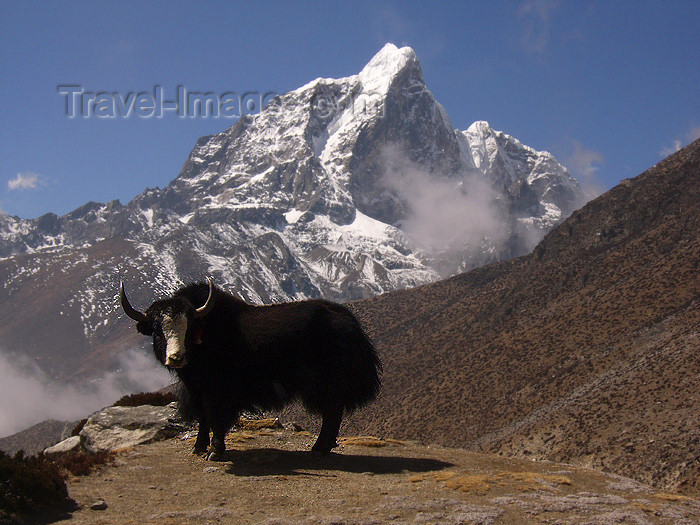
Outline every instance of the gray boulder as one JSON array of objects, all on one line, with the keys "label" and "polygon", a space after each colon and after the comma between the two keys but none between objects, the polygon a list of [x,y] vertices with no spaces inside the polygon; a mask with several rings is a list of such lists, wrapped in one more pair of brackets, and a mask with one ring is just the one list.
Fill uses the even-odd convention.
[{"label": "gray boulder", "polygon": [[78,451],[82,450],[82,441],[80,436],[72,436],[44,450],[44,455],[48,456],[57,455],[74,451]]},{"label": "gray boulder", "polygon": [[164,407],[147,405],[132,407],[108,407],[91,415],[80,433],[85,449],[90,452],[109,451],[130,447],[175,436],[184,429],[177,419],[177,407],[175,402]]}]

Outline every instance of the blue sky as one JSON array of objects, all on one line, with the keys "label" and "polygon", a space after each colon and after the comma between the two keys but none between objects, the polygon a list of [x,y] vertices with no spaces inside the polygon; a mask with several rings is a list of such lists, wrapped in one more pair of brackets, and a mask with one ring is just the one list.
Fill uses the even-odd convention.
[{"label": "blue sky", "polygon": [[75,85],[88,92],[151,93],[160,85],[166,98],[174,98],[179,85],[191,91],[283,93],[318,77],[340,77],[357,73],[386,42],[411,46],[417,52],[428,88],[445,107],[455,127],[463,130],[476,120],[484,120],[533,147],[550,151],[586,184],[608,189],[624,178],[635,176],[700,135],[700,1],[589,1],[520,0],[491,2],[319,2],[205,2],[191,5],[183,2],[1,2],[0,7],[0,149],[0,211],[29,219],[50,211],[62,215],[91,200],[127,202],[147,187],[164,186],[176,176],[198,137],[222,131],[236,122],[225,118],[180,118],[172,112],[160,118],[67,118],[66,95],[59,94],[58,86]]}]

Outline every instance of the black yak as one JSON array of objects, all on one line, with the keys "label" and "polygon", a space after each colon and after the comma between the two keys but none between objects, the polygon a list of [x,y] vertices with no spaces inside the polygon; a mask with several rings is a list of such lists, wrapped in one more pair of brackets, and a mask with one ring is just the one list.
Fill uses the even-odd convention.
[{"label": "black yak", "polygon": [[195,283],[181,288],[170,298],[155,301],[145,312],[136,311],[128,302],[122,282],[120,290],[121,304],[126,314],[137,322],[137,330],[144,335],[153,336],[153,350],[157,359],[179,376],[181,387],[180,412],[185,419],[198,421],[199,429],[194,448],[194,453],[206,453],[209,447],[208,460],[223,460],[225,452],[224,437],[243,410],[278,410],[290,402],[300,399],[309,412],[322,415],[322,428],[312,451],[327,453],[335,446],[343,413],[359,408],[376,398],[380,385],[381,364],[374,346],[350,311],[342,305],[323,300],[312,300],[263,306],[251,305],[217,287],[208,279],[208,283]]}]

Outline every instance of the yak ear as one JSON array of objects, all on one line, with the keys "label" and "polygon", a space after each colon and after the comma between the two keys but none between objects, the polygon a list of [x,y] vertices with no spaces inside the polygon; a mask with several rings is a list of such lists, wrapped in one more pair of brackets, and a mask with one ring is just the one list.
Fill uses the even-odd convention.
[{"label": "yak ear", "polygon": [[137,331],[142,334],[147,336],[151,336],[153,333],[153,328],[150,323],[149,323],[145,321],[142,321],[137,323]]}]

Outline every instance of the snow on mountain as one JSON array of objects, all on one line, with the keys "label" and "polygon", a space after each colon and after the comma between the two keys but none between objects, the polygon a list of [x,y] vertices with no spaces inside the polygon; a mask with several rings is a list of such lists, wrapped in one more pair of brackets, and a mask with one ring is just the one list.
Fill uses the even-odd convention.
[{"label": "snow on mountain", "polygon": [[209,276],[246,299],[258,303],[321,296],[338,300],[349,300],[425,283],[486,263],[528,252],[545,233],[583,203],[583,192],[567,170],[548,152],[538,152],[481,121],[463,131],[454,129],[446,112],[425,85],[417,57],[411,48],[387,44],[359,74],[339,79],[320,78],[272,100],[260,114],[245,116],[225,132],[199,139],[176,178],[165,188],[148,189],[128,203],[89,203],[62,217],[50,213],[32,221],[0,215],[0,272],[5,278],[4,295],[20,294],[20,276],[31,270],[43,275],[65,274],[64,312],[78,304],[80,330],[88,341],[81,351],[92,352],[110,336],[103,320],[115,311],[115,286],[119,274],[127,276],[136,297],[145,303],[187,281]]},{"label": "snow on mountain", "polygon": [[549,229],[568,216],[578,207],[583,204],[585,198],[578,183],[565,168],[559,164],[551,154],[545,151],[539,152],[520,143],[517,139],[502,132],[493,130],[486,121],[477,121],[462,133],[468,144],[475,167],[486,175],[490,175],[491,180],[502,187],[513,197],[526,185],[528,189],[533,191],[537,201],[530,206],[523,208],[522,204],[528,203],[527,199],[522,199],[521,212],[518,219],[525,223],[535,222],[540,229]]}]

